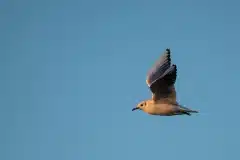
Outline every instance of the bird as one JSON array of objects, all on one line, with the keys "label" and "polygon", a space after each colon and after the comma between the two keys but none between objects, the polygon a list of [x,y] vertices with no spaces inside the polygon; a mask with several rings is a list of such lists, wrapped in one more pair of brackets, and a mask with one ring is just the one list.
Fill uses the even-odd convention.
[{"label": "bird", "polygon": [[177,77],[177,65],[175,64],[171,64],[171,52],[170,48],[166,48],[164,52],[149,71],[148,71],[146,79],[146,83],[152,94],[152,98],[142,101],[141,102],[137,104],[137,106],[132,109],[132,111],[139,110],[141,110],[146,113],[151,115],[166,116],[187,115],[189,116],[193,113],[198,113],[198,111],[197,110],[193,110],[183,106],[177,102],[176,97],[176,93],[175,84]]}]

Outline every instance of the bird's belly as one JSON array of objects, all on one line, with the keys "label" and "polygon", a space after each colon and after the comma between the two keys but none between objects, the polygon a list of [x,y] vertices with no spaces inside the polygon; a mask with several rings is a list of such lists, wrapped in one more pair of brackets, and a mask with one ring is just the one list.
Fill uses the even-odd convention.
[{"label": "bird's belly", "polygon": [[160,104],[162,105],[157,105],[153,107],[150,108],[148,112],[149,114],[154,115],[173,115],[175,112],[175,107],[171,105],[167,104]]}]

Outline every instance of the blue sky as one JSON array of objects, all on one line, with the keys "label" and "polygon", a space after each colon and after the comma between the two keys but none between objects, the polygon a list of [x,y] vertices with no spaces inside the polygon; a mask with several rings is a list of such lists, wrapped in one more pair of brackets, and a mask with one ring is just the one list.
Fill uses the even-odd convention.
[{"label": "blue sky", "polygon": [[[231,0],[227,1],[206,0],[198,1],[183,0],[163,1],[124,0],[120,1],[101,0],[103,1],[91,0],[87,1],[77,0],[20,1],[2,0],[0,4],[1,31],[0,44],[0,71],[1,75],[0,84],[0,142],[0,160],[112,160],[135,159],[141,160],[152,159],[162,159],[173,160],[178,159],[191,160],[216,159],[220,160],[231,159],[239,159],[238,149],[240,144],[239,114],[240,110],[238,103],[239,97],[238,91],[240,78],[238,65],[240,56],[239,52],[240,18],[239,2]],[[201,112],[190,117],[186,116],[164,117],[150,116],[142,112],[132,112],[131,110],[138,102],[150,98],[151,94],[145,83],[146,73],[161,54],[169,46],[172,51],[172,61],[178,65],[178,77],[176,85],[178,99],[180,103]]]}]

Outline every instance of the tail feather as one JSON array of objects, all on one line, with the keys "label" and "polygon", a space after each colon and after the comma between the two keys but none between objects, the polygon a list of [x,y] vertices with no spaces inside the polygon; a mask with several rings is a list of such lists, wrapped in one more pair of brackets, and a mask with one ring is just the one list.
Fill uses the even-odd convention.
[{"label": "tail feather", "polygon": [[181,113],[186,114],[190,116],[191,114],[189,113],[200,113],[198,111],[187,108],[188,107],[179,106],[180,108],[180,112],[183,112]]}]

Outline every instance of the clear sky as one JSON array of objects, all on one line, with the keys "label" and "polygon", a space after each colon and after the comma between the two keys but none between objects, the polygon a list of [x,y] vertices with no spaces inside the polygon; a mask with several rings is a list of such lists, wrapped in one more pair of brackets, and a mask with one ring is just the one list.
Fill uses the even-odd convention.
[{"label": "clear sky", "polygon": [[[240,85],[239,62],[240,12],[239,8],[240,2],[231,0],[203,0],[199,1],[187,0],[162,1],[158,0],[123,0],[119,1],[101,0],[41,0],[37,1],[23,0],[1,0],[0,5],[0,29],[1,33],[0,42],[0,130],[0,160],[7,160],[147,160],[159,159],[166,160],[202,160],[206,159],[215,160],[239,159],[240,133],[240,107],[238,103]],[[172,61],[178,65],[178,77],[176,85],[178,99],[180,103],[201,112],[190,116],[181,116],[169,117],[151,116],[139,111],[134,112],[130,111],[138,102],[151,97],[151,93],[145,84],[146,73],[157,59],[168,46],[172,51]]]}]

